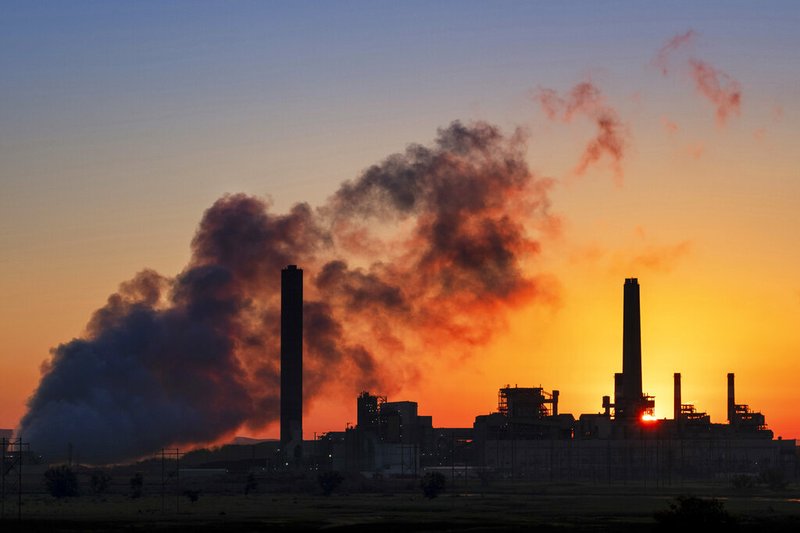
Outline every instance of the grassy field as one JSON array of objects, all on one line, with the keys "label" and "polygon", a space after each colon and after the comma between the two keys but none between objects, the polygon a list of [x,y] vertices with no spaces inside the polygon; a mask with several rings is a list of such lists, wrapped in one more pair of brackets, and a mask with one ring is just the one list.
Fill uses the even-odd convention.
[{"label": "grassy field", "polygon": [[22,523],[8,517],[0,525],[1,531],[193,531],[293,531],[312,530],[377,531],[384,533],[398,531],[511,531],[535,529],[539,531],[657,531],[661,527],[654,517],[654,512],[666,510],[675,497],[682,493],[719,499],[736,520],[735,529],[749,531],[800,531],[800,495],[791,490],[779,494],[758,490],[745,494],[711,485],[665,489],[625,486],[559,485],[500,485],[485,491],[448,491],[433,499],[424,498],[419,491],[404,489],[374,493],[335,493],[328,497],[318,494],[265,493],[246,496],[242,494],[201,494],[194,504],[184,496],[148,495],[135,499],[119,494],[56,499],[43,494],[28,494],[24,499]]}]

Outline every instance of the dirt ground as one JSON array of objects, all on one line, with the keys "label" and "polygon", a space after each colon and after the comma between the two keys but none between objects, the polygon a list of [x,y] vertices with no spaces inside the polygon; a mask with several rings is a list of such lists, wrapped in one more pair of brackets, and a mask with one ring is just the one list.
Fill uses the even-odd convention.
[{"label": "dirt ground", "polygon": [[736,522],[730,526],[741,531],[800,531],[800,491],[789,489],[780,493],[757,489],[746,494],[713,486],[662,488],[628,486],[554,485],[511,485],[448,491],[433,499],[427,499],[410,484],[372,493],[339,492],[327,497],[319,493],[267,492],[249,495],[230,493],[201,493],[194,504],[184,494],[147,494],[135,500],[123,494],[55,499],[45,494],[27,494],[23,502],[22,521],[16,521],[16,507],[6,506],[6,517],[0,525],[2,531],[76,532],[81,531],[299,531],[314,530],[337,531],[377,531],[384,533],[399,531],[514,531],[535,529],[541,531],[651,531],[668,530],[654,518],[654,513],[666,510],[679,494],[719,499]]}]

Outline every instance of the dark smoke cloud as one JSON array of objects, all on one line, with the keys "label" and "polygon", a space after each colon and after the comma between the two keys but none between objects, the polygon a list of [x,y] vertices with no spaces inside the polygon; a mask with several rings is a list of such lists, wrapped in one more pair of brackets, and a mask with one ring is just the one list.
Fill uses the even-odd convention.
[{"label": "dark smoke cloud", "polygon": [[152,272],[144,272],[123,286],[92,319],[85,339],[76,339],[55,348],[36,392],[29,402],[29,410],[21,422],[22,433],[39,452],[55,458],[63,457],[71,443],[84,461],[107,462],[134,457],[153,451],[166,444],[207,441],[236,428],[251,409],[243,369],[234,356],[229,328],[243,302],[227,296],[234,281],[228,271],[219,267],[207,266],[187,271],[172,282],[174,289],[168,308],[158,309],[156,302],[163,294],[153,292],[165,281]]},{"label": "dark smoke cloud", "polygon": [[[705,61],[692,57],[683,57],[682,59],[690,77],[693,81],[697,92],[714,105],[716,112],[716,117],[718,125],[725,125],[729,116],[740,114],[742,94],[740,83],[728,74]],[[682,50],[692,45],[697,37],[697,33],[692,30],[672,37],[659,51],[653,60],[653,64],[666,76],[671,74],[674,57]]]},{"label": "dark smoke cloud", "polygon": [[334,260],[324,265],[315,282],[317,287],[324,293],[333,295],[340,294],[340,301],[347,310],[354,311],[359,311],[369,308],[375,307],[404,312],[408,310],[408,305],[405,300],[405,296],[400,288],[385,281],[376,273],[365,273],[360,269],[349,269],[347,263],[341,260]]},{"label": "dark smoke cloud", "polygon": [[623,177],[622,163],[627,145],[625,129],[615,110],[606,103],[601,91],[591,82],[582,82],[573,87],[568,93],[562,96],[553,89],[538,89],[533,96],[549,119],[554,121],[571,122],[578,116],[584,116],[593,122],[596,127],[596,136],[588,141],[580,160],[573,171],[580,176],[585,173],[588,167],[596,163],[606,156],[610,159],[615,178],[620,185]]},{"label": "dark smoke cloud", "polygon": [[[460,357],[490,340],[505,323],[506,311],[548,292],[527,263],[536,257],[540,243],[528,233],[538,227],[555,227],[548,212],[548,181],[533,177],[524,160],[524,140],[517,134],[507,137],[491,125],[454,123],[440,131],[433,146],[412,145],[347,182],[319,209],[300,203],[285,214],[274,214],[263,200],[240,194],[221,197],[204,215],[192,243],[192,258],[182,273],[169,279],[147,270],[124,284],[90,320],[85,335],[55,348],[21,423],[21,432],[37,450],[56,460],[65,455],[69,442],[85,462],[114,462],[145,456],[165,446],[202,444],[228,437],[240,427],[262,428],[279,417],[280,269],[294,263],[305,269],[305,398],[311,404],[321,393],[340,393],[346,398],[365,387],[393,392],[410,380],[419,379],[422,357]],[[355,239],[369,244],[353,247]]]}]

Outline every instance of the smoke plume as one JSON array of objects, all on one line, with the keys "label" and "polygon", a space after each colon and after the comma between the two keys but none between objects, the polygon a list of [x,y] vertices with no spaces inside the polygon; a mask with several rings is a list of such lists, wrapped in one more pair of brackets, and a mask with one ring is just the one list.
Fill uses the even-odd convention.
[{"label": "smoke plume", "polygon": [[561,96],[553,89],[538,89],[533,96],[549,119],[555,121],[572,122],[576,116],[583,115],[596,125],[596,134],[587,144],[579,161],[574,170],[576,174],[581,175],[585,173],[589,166],[596,163],[606,155],[610,160],[616,181],[620,185],[623,177],[622,162],[626,147],[625,128],[614,109],[607,104],[600,90],[591,82],[582,82],[573,87],[566,95]]},{"label": "smoke plume", "polygon": [[738,82],[722,71],[700,60],[692,59],[690,63],[692,77],[699,92],[715,106],[717,122],[721,125],[725,124],[729,115],[740,113],[741,97],[741,89]]},{"label": "smoke plume", "polygon": [[670,62],[671,56],[677,51],[682,48],[692,45],[698,34],[694,30],[690,29],[684,33],[675,35],[662,46],[653,60],[653,64],[660,69],[664,76],[668,75],[671,67]]},{"label": "smoke plume", "polygon": [[[723,71],[702,60],[692,57],[684,57],[686,67],[698,93],[715,106],[717,123],[722,126],[727,122],[728,116],[740,114],[742,92],[739,82]],[[653,60],[653,64],[660,69],[663,75],[667,76],[671,73],[673,56],[677,55],[681,50],[691,45],[698,35],[692,29],[687,32],[674,36],[661,48]]]},{"label": "smoke plume", "polygon": [[617,264],[625,265],[618,270],[626,272],[640,272],[646,270],[664,272],[671,272],[679,262],[691,252],[692,246],[691,241],[682,241],[674,244],[662,245],[648,245],[639,253],[624,260],[621,258],[617,258]]},{"label": "smoke plume", "polygon": [[424,357],[461,357],[489,341],[504,325],[507,311],[551,292],[531,271],[540,247],[537,231],[557,226],[548,212],[549,181],[533,176],[524,160],[524,140],[518,133],[507,137],[492,125],[454,123],[441,130],[432,146],[412,145],[343,184],[324,205],[314,208],[301,202],[284,214],[273,213],[265,201],[241,194],[222,197],[206,211],[193,240],[191,262],[172,279],[147,270],[122,285],[92,317],[83,336],[54,348],[19,429],[36,450],[54,460],[64,456],[70,443],[85,462],[116,462],[149,455],[162,447],[206,443],[229,437],[240,427],[261,428],[279,419],[280,269],[294,263],[305,269],[304,370],[306,406],[322,393],[336,392],[348,398],[365,387],[391,391],[420,376]]}]

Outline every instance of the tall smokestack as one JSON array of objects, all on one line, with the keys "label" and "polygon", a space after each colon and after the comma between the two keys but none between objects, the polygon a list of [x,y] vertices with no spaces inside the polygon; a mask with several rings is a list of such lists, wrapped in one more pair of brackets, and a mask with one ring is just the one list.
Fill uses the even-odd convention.
[{"label": "tall smokestack", "polygon": [[303,369],[302,361],[303,317],[303,271],[295,265],[288,265],[281,273],[281,409],[280,432],[281,447],[287,459],[299,459],[302,453],[302,407],[303,389],[302,385]]},{"label": "tall smokestack", "polygon": [[681,373],[674,373],[674,420],[679,422],[681,411]]},{"label": "tall smokestack", "polygon": [[638,281],[636,278],[626,278],[624,286],[623,346],[623,413],[627,418],[638,417],[642,395],[641,344],[640,305],[640,297]]},{"label": "tall smokestack", "polygon": [[729,423],[734,423],[735,405],[734,373],[727,373],[727,390],[728,394],[727,403],[727,418]]}]

